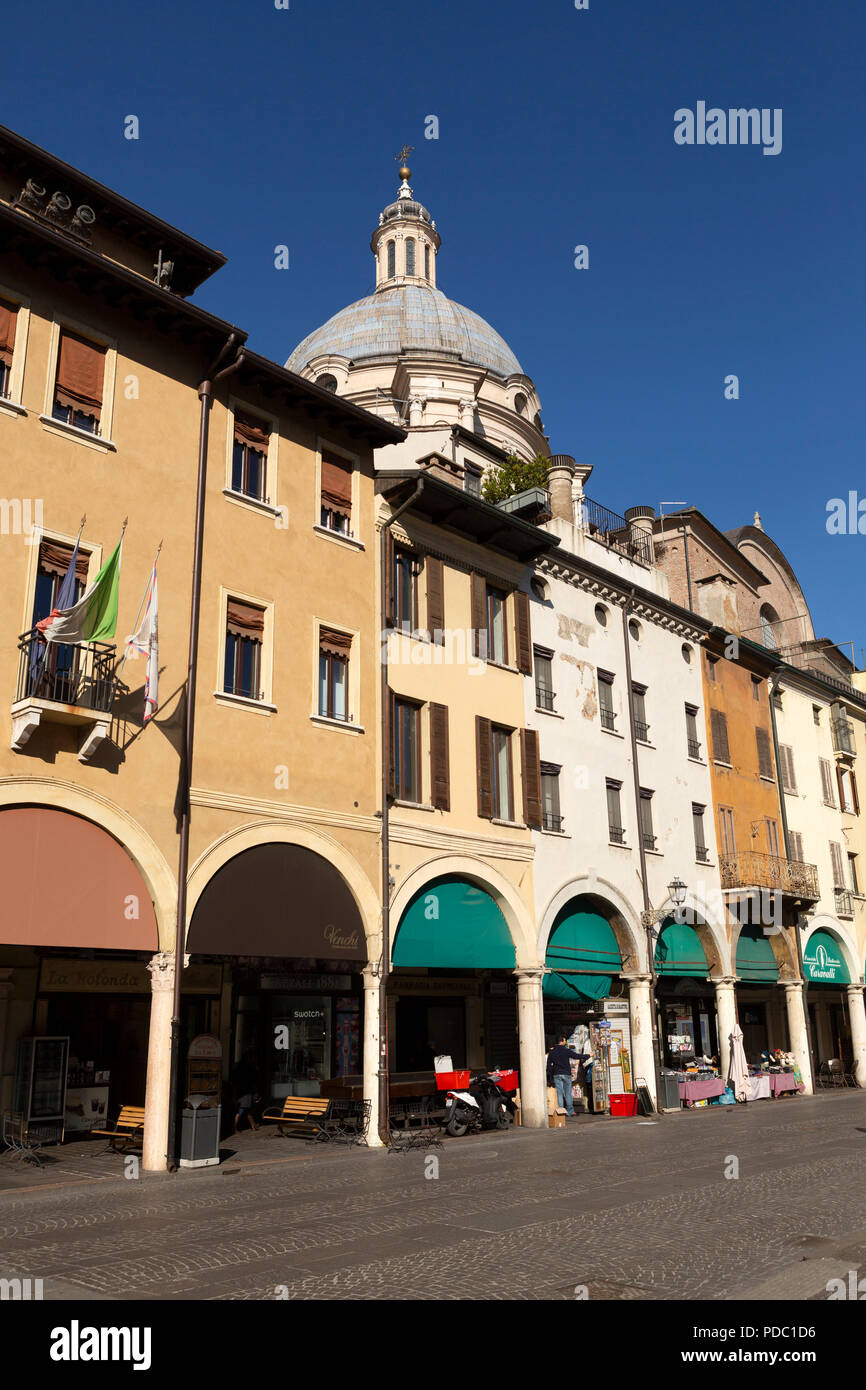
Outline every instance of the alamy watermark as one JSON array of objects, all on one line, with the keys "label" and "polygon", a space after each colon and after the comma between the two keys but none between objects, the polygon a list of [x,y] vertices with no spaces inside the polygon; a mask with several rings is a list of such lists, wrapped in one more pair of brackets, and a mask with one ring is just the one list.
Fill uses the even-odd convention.
[{"label": "alamy watermark", "polygon": [[0,536],[24,536],[26,544],[37,544],[41,537],[43,525],[43,499],[17,498],[0,498]]},{"label": "alamy watermark", "polygon": [[782,149],[782,108],[732,108],[727,110],[715,107],[708,107],[706,101],[698,100],[695,111],[688,108],[678,108],[674,115],[674,141],[680,145],[762,145],[764,155],[778,155]]}]

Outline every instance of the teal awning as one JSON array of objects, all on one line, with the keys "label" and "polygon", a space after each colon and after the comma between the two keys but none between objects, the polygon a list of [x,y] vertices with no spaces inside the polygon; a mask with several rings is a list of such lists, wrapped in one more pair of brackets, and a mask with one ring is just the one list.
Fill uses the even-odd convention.
[{"label": "teal awning", "polygon": [[769,940],[760,926],[746,925],[741,930],[736,951],[736,974],[745,981],[764,982],[776,982],[779,975],[778,965]]},{"label": "teal awning", "polygon": [[819,929],[813,933],[805,944],[803,956],[804,971],[806,979],[809,983],[834,985],[850,983],[850,976],[838,941],[827,932]]},{"label": "teal awning", "polygon": [[668,975],[705,977],[708,973],[708,964],[704,950],[696,931],[687,924],[668,922],[661,930],[655,949],[655,968],[658,974]]},{"label": "teal awning", "polygon": [[449,878],[435,881],[416,894],[401,918],[393,948],[394,967],[426,967],[432,969],[513,969],[516,963],[515,950],[505,918],[495,901],[484,891],[461,879]]},{"label": "teal awning", "polygon": [[[547,948],[545,963],[549,969],[559,973],[544,975],[543,992],[547,998],[575,1000],[596,1000],[610,995],[613,974],[622,970],[622,959],[615,935],[608,921],[597,913],[577,910],[572,902],[558,914]],[[598,974],[569,974],[568,971],[605,971]]]}]

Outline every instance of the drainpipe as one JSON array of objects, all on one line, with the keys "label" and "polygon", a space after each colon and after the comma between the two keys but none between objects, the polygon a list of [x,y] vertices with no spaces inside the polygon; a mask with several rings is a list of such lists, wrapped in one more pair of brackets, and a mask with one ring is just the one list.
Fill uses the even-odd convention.
[{"label": "drainpipe", "polygon": [[[798,967],[803,988],[803,1005],[807,1044],[813,1087],[817,1084],[813,1052],[811,1032],[808,1015],[808,983],[804,968],[801,935],[800,913],[798,910],[794,930]],[[773,698],[782,674],[780,666],[771,675],[769,689],[769,705],[774,754],[777,772],[777,777],[781,777],[781,765],[777,724]],[[779,800],[786,860],[790,859],[790,843],[784,791],[779,780]]]},{"label": "drainpipe", "polygon": [[244,357],[243,348],[239,349],[229,365],[217,370],[237,343],[237,333],[231,333],[206,378],[199,384],[198,395],[201,403],[199,451],[194,542],[193,577],[191,596],[187,685],[181,765],[180,807],[181,813],[177,879],[178,885],[173,1003],[171,1027],[171,1071],[169,1105],[168,1141],[166,1158],[169,1171],[177,1169],[180,1152],[181,1093],[182,1089],[180,1036],[183,963],[184,959],[189,848],[191,768],[193,753],[205,503],[210,410],[214,383],[240,367]]},{"label": "drainpipe", "polygon": [[390,902],[389,791],[390,743],[387,630],[389,615],[386,610],[387,587],[388,533],[401,514],[413,505],[424,489],[424,476],[418,479],[413,492],[382,526],[380,540],[380,607],[381,663],[380,683],[382,764],[381,769],[381,813],[382,823],[381,846],[382,942],[379,995],[379,1019],[378,1126],[380,1138],[385,1145],[389,1142],[388,1103],[388,1011],[387,988],[391,957]]},{"label": "drainpipe", "polygon": [[695,611],[693,602],[691,578],[689,554],[688,541],[688,525],[684,520],[683,525],[684,557],[687,583],[688,605],[690,611]]},{"label": "drainpipe", "polygon": [[[622,611],[629,725],[632,755],[634,795],[637,823],[638,844],[640,855],[640,873],[645,915],[652,912],[649,894],[646,853],[641,826],[640,797],[640,777],[637,742],[635,728],[628,622],[636,591],[633,585]],[[656,997],[656,974],[654,962],[654,945],[651,925],[646,925],[648,961],[651,978],[651,1014],[653,1026],[653,1053],[656,1075],[656,1107],[658,1115],[662,1115],[661,1061],[659,1052],[658,1011]]]}]

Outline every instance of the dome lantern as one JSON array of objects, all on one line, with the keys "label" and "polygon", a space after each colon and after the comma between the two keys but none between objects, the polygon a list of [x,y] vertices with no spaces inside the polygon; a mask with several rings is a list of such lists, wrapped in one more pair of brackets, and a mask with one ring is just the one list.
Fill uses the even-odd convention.
[{"label": "dome lantern", "polygon": [[409,284],[436,288],[435,265],[440,239],[427,209],[415,199],[408,181],[412,172],[406,161],[413,148],[405,145],[396,159],[400,162],[399,173],[401,180],[396,199],[383,210],[371,240],[371,246],[376,262],[376,292]]}]

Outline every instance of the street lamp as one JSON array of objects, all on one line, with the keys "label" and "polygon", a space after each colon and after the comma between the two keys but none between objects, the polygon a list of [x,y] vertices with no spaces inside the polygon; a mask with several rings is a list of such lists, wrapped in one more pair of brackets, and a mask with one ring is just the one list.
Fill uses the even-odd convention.
[{"label": "street lamp", "polygon": [[[687,894],[687,886],[677,875],[668,886],[668,902],[672,902],[677,910],[684,905]],[[667,905],[659,909],[649,909],[641,913],[642,924],[654,935],[659,934],[654,930],[667,916]]]}]

